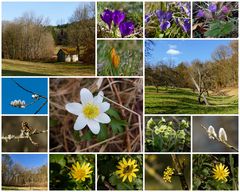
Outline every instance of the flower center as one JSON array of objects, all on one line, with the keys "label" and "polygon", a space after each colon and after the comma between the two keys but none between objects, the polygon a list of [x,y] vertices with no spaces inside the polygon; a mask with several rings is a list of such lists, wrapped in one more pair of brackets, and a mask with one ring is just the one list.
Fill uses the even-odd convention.
[{"label": "flower center", "polygon": [[100,113],[99,107],[98,106],[91,103],[89,103],[85,105],[83,109],[83,114],[84,114],[86,118],[91,119],[93,119],[97,117]]},{"label": "flower center", "polygon": [[124,168],[123,173],[123,174],[127,174],[132,173],[133,167],[134,166],[129,166],[128,164],[128,166]]},{"label": "flower center", "polygon": [[86,175],[86,173],[84,169],[78,169],[76,172],[76,176],[77,174],[79,179],[80,179],[85,177]]}]

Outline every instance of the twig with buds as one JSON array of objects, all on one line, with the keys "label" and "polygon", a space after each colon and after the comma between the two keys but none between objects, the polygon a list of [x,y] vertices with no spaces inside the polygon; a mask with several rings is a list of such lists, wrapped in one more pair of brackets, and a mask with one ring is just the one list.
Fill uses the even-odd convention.
[{"label": "twig with buds", "polygon": [[11,106],[21,108],[25,108],[29,106],[34,104],[41,99],[44,99],[45,100],[42,104],[36,111],[34,114],[37,114],[43,107],[44,106],[46,105],[48,100],[47,97],[44,96],[34,92],[28,89],[27,89],[21,85],[13,79],[11,80],[19,87],[23,90],[31,94],[33,96],[31,96],[33,100],[33,101],[27,104],[26,103],[25,101],[20,99],[12,101],[10,103]]},{"label": "twig with buds", "polygon": [[22,126],[20,131],[21,131],[19,135],[14,135],[10,134],[6,136],[2,136],[2,140],[6,142],[12,141],[13,140],[17,140],[19,141],[21,139],[29,139],[32,144],[34,145],[38,145],[38,143],[34,142],[32,138],[33,135],[42,134],[40,133],[45,133],[48,131],[46,130],[41,130],[39,131],[35,129],[33,131],[32,129],[28,124],[27,122],[22,122]]},{"label": "twig with buds", "polygon": [[228,143],[227,142],[227,135],[225,130],[223,129],[225,128],[220,128],[219,130],[218,137],[213,126],[210,125],[207,129],[205,126],[201,125],[201,126],[208,134],[209,139],[215,140],[213,139],[215,139],[219,142],[223,144],[227,147],[233,150],[234,151],[238,152],[238,149],[237,148],[233,146]]}]

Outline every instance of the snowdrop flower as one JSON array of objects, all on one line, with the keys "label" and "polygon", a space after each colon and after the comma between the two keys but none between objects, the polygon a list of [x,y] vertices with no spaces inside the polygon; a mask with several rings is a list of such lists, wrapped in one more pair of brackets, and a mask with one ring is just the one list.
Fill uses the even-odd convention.
[{"label": "snowdrop flower", "polygon": [[217,137],[217,135],[213,126],[210,125],[208,128],[207,132],[208,132],[209,139],[213,139],[214,141],[215,137]]},{"label": "snowdrop flower", "polygon": [[227,141],[227,135],[224,129],[225,128],[220,128],[219,131],[219,137],[220,141],[225,142]]},{"label": "snowdrop flower", "polygon": [[100,125],[99,123],[107,124],[111,121],[110,117],[105,113],[110,107],[110,104],[107,102],[103,102],[103,92],[99,92],[97,96],[93,97],[92,93],[88,90],[88,89],[84,88],[80,90],[80,99],[82,104],[74,102],[75,103],[69,103],[65,105],[66,110],[71,113],[78,116],[76,121],[74,125],[74,130],[79,130],[83,129],[86,125],[89,127],[93,134],[98,134],[100,131]]}]

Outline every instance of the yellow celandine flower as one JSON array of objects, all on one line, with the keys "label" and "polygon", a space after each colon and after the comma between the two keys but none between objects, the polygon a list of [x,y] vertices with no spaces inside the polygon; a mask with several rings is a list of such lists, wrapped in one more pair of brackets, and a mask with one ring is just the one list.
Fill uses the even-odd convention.
[{"label": "yellow celandine flower", "polygon": [[117,168],[120,169],[116,171],[116,174],[119,175],[120,178],[122,178],[122,182],[125,182],[127,178],[129,182],[131,182],[134,180],[132,179],[137,177],[135,173],[139,171],[139,169],[137,169],[137,165],[138,167],[136,160],[132,159],[128,159],[128,162],[124,157],[120,162],[119,160],[119,165],[117,165]]},{"label": "yellow celandine flower", "polygon": [[110,55],[111,53],[111,58],[113,66],[117,69],[119,67],[120,61],[120,57],[116,52],[115,48],[112,48],[111,51]]},{"label": "yellow celandine flower", "polygon": [[174,171],[175,169],[168,166],[167,167],[164,171],[163,175],[163,179],[165,182],[169,182],[170,184],[172,177],[172,176],[174,173]]},{"label": "yellow celandine flower", "polygon": [[81,166],[78,161],[77,163],[76,161],[76,163],[72,165],[71,171],[71,175],[76,181],[80,181],[83,182],[88,178],[90,178],[93,171],[91,170],[92,168],[90,167],[90,163],[86,163],[84,162]]},{"label": "yellow celandine flower", "polygon": [[213,175],[213,177],[215,180],[227,182],[227,177],[228,177],[230,172],[229,171],[228,167],[221,163],[219,164],[218,164],[214,167],[212,171]]}]

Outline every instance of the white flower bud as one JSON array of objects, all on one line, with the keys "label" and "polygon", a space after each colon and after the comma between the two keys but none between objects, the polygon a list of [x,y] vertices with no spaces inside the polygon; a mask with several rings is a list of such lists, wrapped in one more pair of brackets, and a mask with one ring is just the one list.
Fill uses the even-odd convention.
[{"label": "white flower bud", "polygon": [[33,94],[32,97],[34,99],[39,99],[39,95],[37,94]]},{"label": "white flower bud", "polygon": [[217,135],[213,126],[210,125],[208,128],[207,132],[208,132],[209,139],[213,139],[214,141],[215,137],[217,137]]},{"label": "white flower bud", "polygon": [[218,134],[220,141],[225,142],[227,141],[227,135],[224,129],[225,128],[220,128],[219,131],[219,136]]},{"label": "white flower bud", "polygon": [[25,108],[26,104],[24,100],[21,101],[20,98],[19,100],[15,100],[10,102],[10,105],[14,107]]}]

